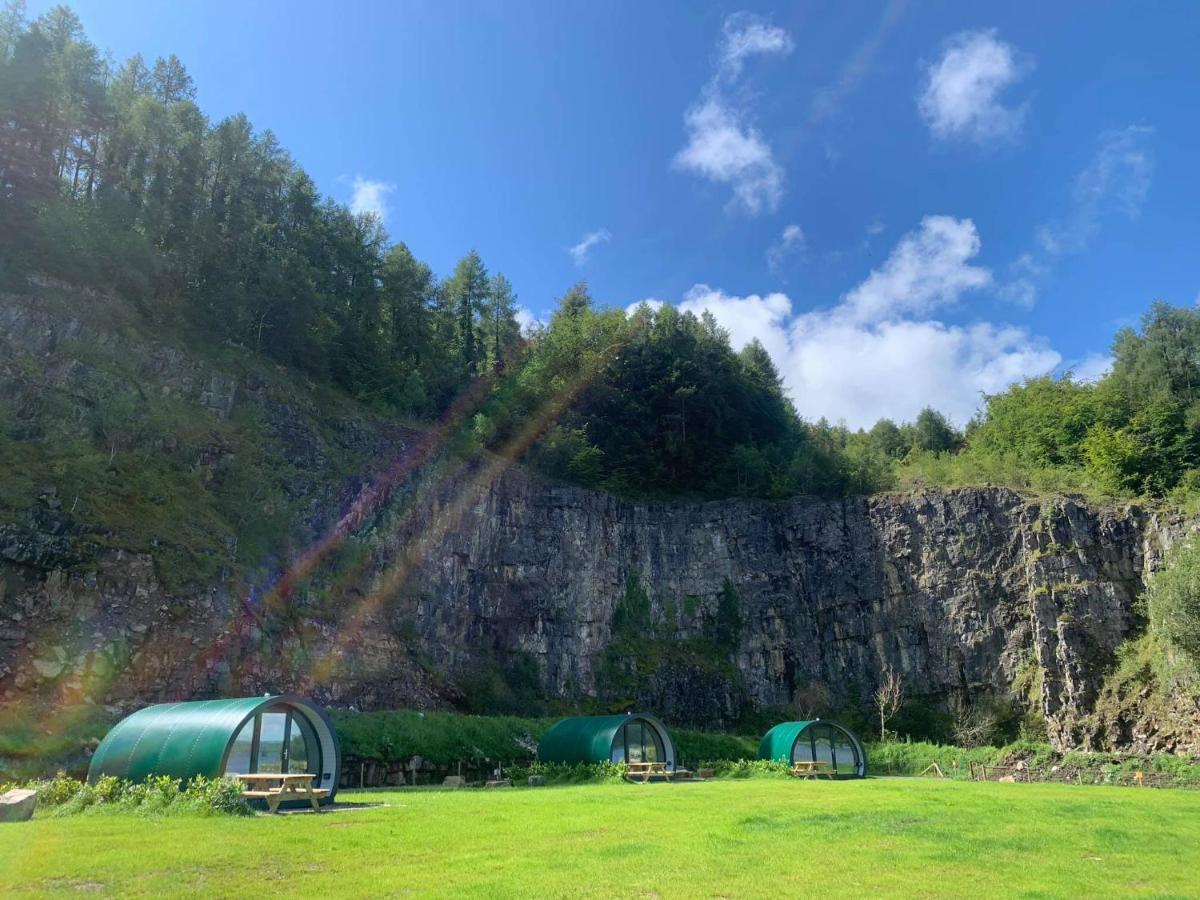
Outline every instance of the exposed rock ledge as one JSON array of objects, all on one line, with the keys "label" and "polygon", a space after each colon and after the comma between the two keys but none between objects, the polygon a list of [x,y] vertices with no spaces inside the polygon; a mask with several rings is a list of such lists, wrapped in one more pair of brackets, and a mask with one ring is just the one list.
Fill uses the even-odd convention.
[{"label": "exposed rock ledge", "polygon": [[824,681],[842,698],[869,691],[886,665],[903,672],[908,693],[934,701],[1008,695],[1023,665],[1043,669],[1041,703],[1056,744],[1073,747],[1085,739],[1073,723],[1090,710],[1117,646],[1140,627],[1135,600],[1166,544],[1182,531],[1182,523],[1136,507],[1095,511],[1068,499],[1034,502],[1001,488],[826,502],[634,503],[540,481],[512,468],[483,484],[469,477],[439,479],[432,491],[402,491],[356,537],[371,548],[375,578],[400,570],[408,575],[340,610],[308,609],[302,594],[287,608],[257,607],[227,584],[197,596],[172,596],[161,587],[151,557],[114,551],[81,567],[59,535],[9,527],[0,538],[0,697],[53,690],[114,702],[203,695],[226,690],[304,690],[334,704],[440,706],[475,660],[526,654],[537,661],[547,694],[590,693],[611,634],[612,614],[630,571],[638,574],[650,595],[654,621],[674,639],[699,635],[727,577],[739,593],[744,623],[734,660],[741,680],[715,677],[685,665],[663,665],[647,682],[644,699],[675,720],[699,724],[728,722],[745,699],[760,707],[786,705],[798,683]]}]

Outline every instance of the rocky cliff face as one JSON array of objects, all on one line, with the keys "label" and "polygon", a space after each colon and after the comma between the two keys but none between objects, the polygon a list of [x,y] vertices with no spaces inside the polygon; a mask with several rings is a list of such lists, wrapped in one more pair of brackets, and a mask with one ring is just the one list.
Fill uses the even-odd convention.
[{"label": "rocky cliff face", "polygon": [[420,595],[413,612],[418,642],[454,672],[482,649],[530,654],[539,662],[548,692],[594,691],[609,641],[615,605],[631,572],[639,577],[651,600],[654,632],[677,642],[700,635],[717,614],[718,597],[727,579],[739,598],[743,623],[732,657],[738,678],[719,677],[701,666],[663,662],[649,677],[641,698],[678,722],[710,723],[732,719],[743,696],[757,708],[788,706],[796,687],[814,681],[829,686],[837,703],[869,695],[887,667],[902,673],[908,696],[938,703],[1009,697],[1020,674],[1033,686],[1056,743],[1074,746],[1085,740],[1078,721],[1090,708],[1117,646],[1141,626],[1136,602],[1144,577],[1183,525],[1141,509],[1091,510],[1069,499],[1033,502],[1002,488],[815,502],[633,503],[539,482],[515,469],[479,484],[446,489],[422,508],[384,521],[377,549],[379,560],[404,559]]},{"label": "rocky cliff face", "polygon": [[[867,697],[888,667],[902,674],[907,695],[937,705],[1031,692],[1055,742],[1063,747],[1105,742],[1084,725],[1118,645],[1141,627],[1136,601],[1146,575],[1185,526],[1181,520],[1136,507],[1093,509],[1071,499],[1031,500],[1000,487],[835,501],[672,503],[631,502],[545,482],[497,459],[461,463],[427,454],[429,437],[357,413],[335,416],[255,375],[227,371],[54,313],[24,298],[0,301],[0,391],[8,401],[8,440],[45,452],[44,418],[75,408],[81,417],[102,392],[167,395],[216,424],[249,407],[263,424],[267,451],[295,464],[295,507],[305,511],[287,555],[253,573],[235,575],[234,553],[210,584],[168,587],[154,546],[124,547],[121,533],[88,522],[52,477],[37,486],[27,507],[0,520],[0,700],[36,697],[126,705],[228,692],[301,691],[338,705],[432,707],[452,703],[483,660],[504,667],[523,660],[548,696],[577,697],[603,691],[613,670],[631,675],[637,700],[673,722],[726,725],[747,705],[762,709],[787,706],[799,685],[827,684],[836,705]],[[631,660],[612,650],[614,614],[632,578],[649,598],[648,631],[655,653]],[[221,439],[188,457],[203,485],[222,477]],[[736,601],[738,623],[725,647],[711,639],[723,590]],[[121,360],[122,381],[96,355]],[[344,475],[346,458],[361,463],[358,475]]]}]

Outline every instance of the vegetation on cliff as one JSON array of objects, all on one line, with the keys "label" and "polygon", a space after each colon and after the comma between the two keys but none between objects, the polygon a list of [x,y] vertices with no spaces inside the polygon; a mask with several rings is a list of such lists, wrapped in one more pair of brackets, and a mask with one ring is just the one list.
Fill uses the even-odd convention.
[{"label": "vegetation on cliff", "polygon": [[903,485],[996,482],[1031,488],[1084,490],[1110,497],[1185,495],[1200,481],[1200,312],[1155,305],[1139,333],[1127,328],[1115,338],[1113,373],[1091,385],[1045,375],[989,398],[964,435],[930,408],[909,425],[883,420],[863,432],[798,418],[767,352],[756,342],[737,353],[712,317],[644,307],[632,312],[598,308],[582,283],[566,291],[548,325],[520,333],[514,287],[471,250],[440,280],[401,243],[393,243],[378,220],[324,198],[269,131],[257,132],[242,114],[211,123],[194,102],[195,88],[183,64],[174,55],[147,63],[139,55],[114,68],[84,35],[75,13],[61,6],[28,23],[18,2],[9,4],[0,18],[0,94],[0,272],[8,289],[24,289],[26,274],[38,272],[120,294],[155,327],[185,337],[194,345],[238,345],[328,384],[385,413],[454,425],[460,449],[486,446],[566,481],[634,496],[763,497],[863,494]]},{"label": "vegetation on cliff", "polygon": [[1200,662],[1200,535],[1192,535],[1169,551],[1165,567],[1150,579],[1147,592],[1147,603],[1151,631],[1173,649],[1176,665],[1193,667]]},{"label": "vegetation on cliff", "polygon": [[1090,722],[1097,744],[1115,747],[1126,746],[1193,752],[1200,744],[1200,536],[1193,535],[1176,545],[1167,555],[1164,567],[1149,578],[1145,597],[1148,620],[1147,630],[1118,648],[1117,662],[1103,683]]},{"label": "vegetation on cliff", "polygon": [[26,275],[40,273],[121,296],[161,333],[181,337],[195,348],[237,345],[337,388],[381,412],[428,421],[448,420],[467,449],[481,444],[523,458],[558,478],[629,493],[706,496],[860,492],[878,488],[884,465],[843,429],[802,423],[784,397],[772,363],[759,345],[736,354],[715,322],[671,311],[597,311],[582,284],[566,292],[549,327],[521,336],[512,285],[471,250],[440,280],[401,243],[392,243],[379,221],[324,198],[269,131],[257,133],[242,115],[211,123],[195,105],[192,79],[174,55],[148,65],[139,55],[114,68],[84,36],[78,18],[64,6],[26,23],[20,4],[8,4],[0,25],[0,131],[0,264],[6,289],[26,290]]},{"label": "vegetation on cliff", "polygon": [[1200,310],[1155,303],[1143,318],[1140,330],[1124,327],[1113,340],[1111,372],[1092,384],[1046,376],[1013,386],[1003,393],[988,397],[982,413],[967,429],[964,447],[957,457],[915,460],[907,473],[940,486],[987,481],[1022,487],[1079,490],[1111,498],[1168,497],[1188,505],[1200,484]]}]

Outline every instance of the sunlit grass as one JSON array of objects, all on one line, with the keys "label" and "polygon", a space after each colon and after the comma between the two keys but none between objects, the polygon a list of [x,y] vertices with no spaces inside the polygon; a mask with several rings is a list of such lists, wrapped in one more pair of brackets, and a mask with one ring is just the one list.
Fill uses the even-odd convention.
[{"label": "sunlit grass", "polygon": [[1001,486],[1036,495],[1080,494],[1098,505],[1115,504],[1119,499],[1100,490],[1087,479],[1082,471],[1068,468],[1040,468],[968,450],[960,453],[914,453],[897,465],[897,488],[903,491],[932,489],[945,490],[969,487]]},{"label": "sunlit grass", "polygon": [[992,896],[1193,895],[1200,856],[1200,793],[1124,788],[871,779],[853,782],[758,781],[646,786],[621,784],[536,789],[453,791],[424,790],[345,792],[338,799],[383,804],[370,809],[250,819],[151,819],[103,814],[0,827],[0,887],[33,894],[93,890],[126,896],[210,893],[260,896],[284,891],[307,895],[733,897],[825,895]]}]

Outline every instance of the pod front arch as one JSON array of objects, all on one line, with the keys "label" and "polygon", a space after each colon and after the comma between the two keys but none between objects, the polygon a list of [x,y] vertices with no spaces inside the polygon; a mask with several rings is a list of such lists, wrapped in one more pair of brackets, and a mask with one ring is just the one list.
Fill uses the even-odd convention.
[{"label": "pod front arch", "polygon": [[336,791],[341,765],[340,745],[331,722],[320,705],[296,696],[270,695],[263,697],[165,703],[144,708],[121,720],[105,737],[93,755],[88,772],[89,783],[109,774],[137,782],[153,776],[167,776],[185,781],[195,776],[214,777],[259,772],[312,773],[314,786],[328,791],[322,802],[331,802]]},{"label": "pod front arch", "polygon": [[654,716],[643,714],[627,714],[608,716],[576,717],[560,720],[546,732],[539,743],[538,757],[541,761],[573,764],[609,762],[616,763],[659,762],[673,772],[677,767],[677,755],[670,735],[664,724]]},{"label": "pod front arch", "polygon": [[759,758],[790,763],[799,762],[820,762],[829,765],[838,777],[865,777],[867,770],[867,759],[864,746],[854,733],[836,722],[818,719],[780,723],[769,730],[760,743]]}]

